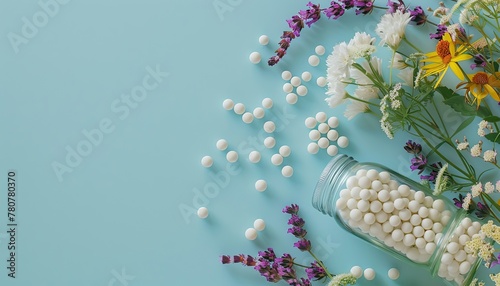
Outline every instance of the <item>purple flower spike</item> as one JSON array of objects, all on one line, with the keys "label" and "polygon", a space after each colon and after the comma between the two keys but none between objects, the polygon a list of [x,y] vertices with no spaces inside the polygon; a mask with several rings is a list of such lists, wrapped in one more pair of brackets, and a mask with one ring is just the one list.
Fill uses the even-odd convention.
[{"label": "purple flower spike", "polygon": [[326,277],[327,277],[327,275],[325,269],[318,264],[317,261],[313,261],[315,262],[311,263],[311,267],[306,268],[305,270],[309,279],[314,280],[320,280]]},{"label": "purple flower spike", "polygon": [[340,1],[344,6],[345,9],[349,9],[354,7],[355,5],[355,1],[353,0],[340,0]]},{"label": "purple flower spike", "polygon": [[411,20],[411,22],[415,23],[417,25],[422,25],[426,23],[427,21],[427,17],[424,11],[421,6],[417,6],[412,10],[410,10]]},{"label": "purple flower spike", "polygon": [[421,145],[417,143],[412,141],[413,140],[409,140],[405,143],[407,144],[404,146],[405,151],[411,154],[415,154],[416,155],[420,154],[422,150],[422,146]]},{"label": "purple flower spike", "polygon": [[311,8],[306,10],[301,10],[299,13],[305,21],[305,24],[309,27],[320,19],[321,15],[320,16],[321,12],[320,5],[318,4],[314,4],[310,2],[306,5]]},{"label": "purple flower spike", "polygon": [[297,214],[299,210],[299,206],[296,204],[291,204],[290,206],[286,206],[282,211],[284,213],[293,214]]},{"label": "purple flower spike", "polygon": [[288,224],[291,225],[298,227],[300,227],[304,226],[305,222],[302,218],[294,214],[293,213],[291,217],[288,221]]},{"label": "purple flower spike", "polygon": [[269,248],[265,251],[259,251],[258,253],[260,257],[270,262],[272,262],[276,259],[276,255],[273,249],[271,248]]},{"label": "purple flower spike", "polygon": [[227,264],[231,263],[231,257],[227,255],[223,255],[222,254],[221,259],[222,264]]},{"label": "purple flower spike", "polygon": [[289,254],[288,253],[284,253],[280,258],[276,258],[275,261],[277,264],[283,267],[289,268],[293,266],[294,261],[293,257]]},{"label": "purple flower spike", "polygon": [[421,174],[424,170],[427,164],[427,160],[426,157],[421,154],[420,154],[415,157],[411,159],[411,163],[410,168],[412,171],[419,170],[419,173],[417,174]]},{"label": "purple flower spike", "polygon": [[431,166],[433,170],[428,174],[430,175],[422,175],[421,174],[420,179],[429,181],[430,182],[435,183],[436,178],[439,170],[442,168],[442,164],[441,162],[437,162],[430,165]]},{"label": "purple flower spike", "polygon": [[287,22],[289,26],[292,30],[295,36],[297,37],[301,36],[300,35],[301,30],[304,28],[304,23],[303,19],[299,16],[298,15],[294,15],[291,19],[287,20]]},{"label": "purple flower spike", "polygon": [[302,238],[306,236],[307,232],[306,230],[301,227],[294,226],[290,228],[289,228],[287,232],[292,234],[296,237],[298,238]]},{"label": "purple flower spike", "polygon": [[342,16],[344,14],[345,10],[343,6],[333,1],[332,2],[330,6],[330,7],[325,10],[324,9],[324,13],[329,19],[333,18],[335,20]]},{"label": "purple flower spike", "polygon": [[301,284],[299,285],[304,286],[310,286],[312,285],[310,280],[309,279],[301,278]]},{"label": "purple flower spike", "polygon": [[305,239],[302,239],[294,243],[294,248],[295,247],[302,251],[310,251],[311,247],[311,242],[309,240]]},{"label": "purple flower spike", "polygon": [[387,5],[388,7],[387,13],[391,13],[390,14],[394,13],[399,10],[400,11],[404,12],[406,10],[404,2],[402,0],[398,0],[399,3],[393,2],[389,0],[388,1]]},{"label": "purple flower spike", "polygon": [[496,266],[496,265],[500,265],[500,252],[497,256],[493,256],[492,259],[491,264],[490,262],[489,268],[492,268]]},{"label": "purple flower spike", "polygon": [[475,211],[476,216],[480,219],[484,219],[485,217],[489,215],[490,211],[490,208],[486,205],[480,202],[478,202],[476,206],[476,213]]},{"label": "purple flower spike", "polygon": [[437,33],[433,34],[431,32],[430,37],[432,39],[434,39],[441,40],[443,36],[447,31],[447,26],[442,24],[438,24],[437,29]]},{"label": "purple flower spike", "polygon": [[487,60],[483,55],[479,54],[475,54],[473,58],[474,63],[469,67],[472,69],[474,69],[478,67],[484,68],[485,67],[487,63]]},{"label": "purple flower spike", "polygon": [[464,198],[462,194],[461,195],[460,193],[458,198],[453,198],[454,204],[457,208],[462,209],[463,200]]},{"label": "purple flower spike", "polygon": [[356,15],[363,14],[365,15],[371,13],[374,7],[373,6],[373,1],[371,0],[354,0],[354,4],[356,7]]}]

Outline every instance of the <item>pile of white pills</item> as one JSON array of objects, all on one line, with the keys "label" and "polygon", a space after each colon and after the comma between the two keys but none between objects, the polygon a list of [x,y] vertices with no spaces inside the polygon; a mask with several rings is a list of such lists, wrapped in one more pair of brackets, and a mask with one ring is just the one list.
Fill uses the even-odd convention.
[{"label": "pile of white pills", "polygon": [[[347,147],[349,143],[348,137],[343,136],[339,136],[338,130],[333,129],[339,127],[339,121],[337,117],[328,117],[325,112],[319,112],[313,117],[307,117],[305,121],[305,126],[310,129],[309,134],[309,138],[312,142],[308,144],[307,149],[310,154],[314,154],[318,153],[319,149],[325,149],[330,156],[335,156],[338,152],[338,147],[343,148]],[[333,145],[333,142],[337,142],[337,145]]]},{"label": "pile of white pills", "polygon": [[258,232],[264,230],[266,226],[266,224],[264,220],[259,218],[259,219],[254,220],[253,227],[245,229],[245,237],[249,240],[255,240],[258,236]]},{"label": "pile of white pills", "polygon": [[358,228],[363,232],[378,239],[386,245],[405,255],[410,259],[417,262],[425,262],[429,260],[441,238],[443,229],[451,218],[451,211],[447,210],[443,200],[426,196],[424,192],[411,189],[408,185],[400,184],[391,178],[391,174],[385,171],[380,172],[374,169],[359,169],[354,176],[349,177],[346,182],[346,188],[340,191],[340,196],[335,203],[339,215],[353,228]]},{"label": "pile of white pills", "polygon": [[288,81],[283,84],[283,91],[287,94],[285,98],[288,104],[292,105],[297,103],[299,96],[305,96],[308,92],[308,88],[303,83],[308,82],[312,79],[312,75],[310,72],[306,71],[303,72],[299,78],[299,76],[295,76],[289,71],[283,71],[281,75],[283,80]]},{"label": "pile of white pills", "polygon": [[466,217],[461,221],[459,225],[454,231],[451,237],[445,246],[445,250],[441,258],[441,263],[438,270],[438,275],[450,281],[456,281],[460,286],[464,279],[464,277],[470,270],[477,258],[470,253],[467,253],[465,246],[466,242],[469,241],[479,233],[481,226],[480,222],[473,222],[470,218]]}]

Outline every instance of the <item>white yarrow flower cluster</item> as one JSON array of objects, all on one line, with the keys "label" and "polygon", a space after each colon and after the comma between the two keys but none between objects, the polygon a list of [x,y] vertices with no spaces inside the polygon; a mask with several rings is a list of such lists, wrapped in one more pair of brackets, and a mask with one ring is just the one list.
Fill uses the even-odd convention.
[{"label": "white yarrow flower cluster", "polygon": [[488,150],[484,152],[483,157],[483,158],[485,162],[495,163],[498,161],[496,160],[497,152],[494,150]]},{"label": "white yarrow flower cluster", "polygon": [[391,49],[395,50],[398,48],[401,41],[404,38],[406,26],[411,21],[411,16],[409,12],[404,13],[398,9],[397,11],[391,14],[387,14],[383,15],[380,22],[377,26],[375,30],[377,34],[381,39],[380,45],[388,45]]},{"label": "white yarrow flower cluster", "polygon": [[479,143],[473,146],[470,151],[472,157],[479,157],[481,155],[482,151],[482,141],[479,141]]},{"label": "white yarrow flower cluster", "polygon": [[486,194],[490,194],[494,192],[495,188],[495,186],[490,182],[486,182],[484,186],[484,191]]},{"label": "white yarrow flower cluster", "polygon": [[356,284],[357,279],[350,273],[344,273],[346,274],[341,274],[335,275],[332,279],[328,284],[328,286],[339,286],[352,285]]},{"label": "white yarrow flower cluster", "polygon": [[482,183],[480,182],[476,184],[471,187],[471,193],[473,198],[474,198],[480,195],[483,191]]}]

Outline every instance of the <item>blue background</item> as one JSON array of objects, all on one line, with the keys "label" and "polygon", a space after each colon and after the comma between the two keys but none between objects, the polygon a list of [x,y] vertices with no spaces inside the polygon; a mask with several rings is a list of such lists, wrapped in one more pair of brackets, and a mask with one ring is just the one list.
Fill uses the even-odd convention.
[{"label": "blue background", "polygon": [[[329,157],[323,149],[316,155],[307,154],[308,132],[303,119],[320,111],[340,118],[339,134],[350,137],[351,145],[342,151],[362,161],[380,162],[408,176],[416,177],[408,171],[408,156],[401,147],[408,138],[401,135],[391,141],[386,138],[374,117],[364,114],[348,122],[342,115],[343,107],[331,110],[324,102],[324,89],[317,86],[314,80],[325,73],[325,59],[334,44],[352,37],[355,31],[373,32],[379,17],[354,17],[352,11],[341,21],[321,20],[294,42],[285,59],[275,67],[267,67],[266,62],[276,48],[282,31],[288,28],[285,20],[304,7],[307,1],[274,0],[106,1],[89,0],[61,2],[45,24],[19,45],[12,45],[8,35],[23,35],[23,16],[30,21],[43,10],[36,1],[1,1],[0,6],[0,127],[2,131],[0,169],[5,179],[9,170],[16,169],[18,182],[17,205],[17,279],[7,278],[6,187],[1,186],[0,209],[0,285],[261,285],[266,283],[255,271],[237,265],[221,265],[219,255],[245,253],[255,255],[258,250],[273,246],[278,253],[291,252],[300,261],[309,263],[310,257],[292,248],[295,238],[287,234],[287,216],[280,212],[286,204],[299,203],[314,249],[334,273],[348,272],[352,266],[371,267],[378,273],[374,281],[359,280],[359,285],[445,285],[438,279],[433,279],[427,269],[397,260],[340,229],[333,219],[316,211],[309,203],[317,180]],[[261,141],[263,119],[245,125],[239,116],[222,108],[222,101],[227,98],[244,103],[250,111],[259,106],[264,97],[272,98],[275,105],[265,120],[275,120],[277,146],[269,151],[260,143],[252,147],[253,137]],[[84,132],[98,128],[102,119],[112,126],[84,157],[59,178],[53,168],[54,162],[66,164],[67,148],[75,149],[86,140]],[[313,74],[313,80],[306,84],[310,92],[293,106],[286,103],[281,73],[289,69],[295,76],[307,70]],[[146,97],[126,114],[122,95],[143,84],[148,68],[165,73],[148,92]],[[285,179],[269,159],[280,145],[290,145],[293,154],[284,161],[296,169],[293,177]],[[238,175],[227,175],[225,152],[215,149],[215,142],[222,137],[229,141],[229,150],[240,151],[240,160],[228,168],[238,169]],[[258,218],[265,219],[267,227],[255,241],[246,240],[243,233]],[[328,48],[319,66],[309,67],[307,60],[319,43]],[[193,210],[206,204],[211,214],[202,221],[194,214],[183,215],[181,209]],[[251,164],[246,157],[253,148],[263,152],[259,164]],[[261,193],[254,190],[254,182],[258,179],[268,180],[268,191]],[[388,280],[386,272],[391,267],[399,268],[402,276],[396,281]],[[262,53],[263,61],[256,65],[249,63],[248,56],[253,50]],[[215,164],[207,170],[199,164],[204,155],[213,156]],[[212,187],[211,197],[200,201],[197,192]],[[269,46],[260,46],[258,36],[267,34],[271,40]],[[214,5],[220,3],[228,9],[218,12]],[[427,36],[428,31],[412,32]],[[118,279],[125,274],[129,280]]]}]

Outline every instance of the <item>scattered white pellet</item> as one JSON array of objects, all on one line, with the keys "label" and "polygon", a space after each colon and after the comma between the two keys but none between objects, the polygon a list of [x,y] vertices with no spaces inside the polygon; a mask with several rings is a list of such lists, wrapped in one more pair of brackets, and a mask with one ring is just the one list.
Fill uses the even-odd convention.
[{"label": "scattered white pellet", "polygon": [[399,270],[395,268],[392,268],[388,270],[388,277],[392,280],[397,280],[399,278],[400,274]]},{"label": "scattered white pellet", "polygon": [[345,136],[341,136],[337,139],[337,143],[338,147],[342,148],[346,148],[349,144],[349,141],[347,137]]},{"label": "scattered white pellet", "polygon": [[274,147],[276,143],[276,141],[274,137],[269,136],[264,139],[264,143],[265,147],[269,149]]},{"label": "scattered white pellet", "polygon": [[237,103],[235,104],[233,109],[236,114],[241,115],[245,112],[245,105],[242,103]]},{"label": "scattered white pellet", "polygon": [[320,148],[324,149],[328,148],[329,145],[330,147],[330,143],[328,139],[324,137],[321,138],[320,137],[317,143]]},{"label": "scattered white pellet", "polygon": [[289,71],[283,71],[281,75],[282,79],[287,81],[291,79],[292,77],[292,73]]},{"label": "scattered white pellet", "polygon": [[313,154],[314,154],[318,153],[319,149],[319,145],[317,143],[313,142],[312,142],[308,144],[307,149],[308,153]]},{"label": "scattered white pellet", "polygon": [[336,141],[338,139],[339,135],[339,134],[336,130],[332,129],[327,132],[327,138],[331,141]]},{"label": "scattered white pellet", "polygon": [[268,109],[272,108],[273,104],[273,102],[271,98],[264,98],[262,101],[262,106],[267,109]]},{"label": "scattered white pellet", "polygon": [[292,92],[294,87],[293,86],[291,83],[286,83],[284,84],[283,85],[283,91],[286,93],[290,93]]},{"label": "scattered white pellet", "polygon": [[202,157],[201,162],[202,166],[208,168],[212,166],[213,164],[213,159],[212,157],[207,155],[207,156]]},{"label": "scattered white pellet", "polygon": [[338,147],[334,145],[331,145],[327,147],[327,154],[330,156],[334,156],[338,154]]},{"label": "scattered white pellet", "polygon": [[291,153],[291,148],[289,146],[285,145],[284,145],[279,148],[279,154],[283,157],[288,157]]},{"label": "scattered white pellet", "polygon": [[311,55],[308,59],[308,63],[312,66],[318,66],[320,62],[320,60],[318,56],[316,55]]},{"label": "scattered white pellet", "polygon": [[316,126],[317,122],[317,120],[313,117],[307,117],[305,120],[305,126],[310,129],[314,128]]},{"label": "scattered white pellet", "polygon": [[319,140],[321,138],[321,134],[319,130],[314,129],[309,132],[309,136],[310,140],[315,141]]},{"label": "scattered white pellet", "polygon": [[320,123],[323,123],[327,121],[327,114],[324,112],[319,112],[315,115],[315,119]]},{"label": "scattered white pellet", "polygon": [[294,171],[292,167],[288,165],[282,168],[281,172],[284,177],[290,177],[292,176]]},{"label": "scattered white pellet", "polygon": [[328,118],[328,122],[327,122],[330,127],[333,128],[337,128],[339,126],[339,122],[338,118],[333,116],[333,117]]},{"label": "scattered white pellet", "polygon": [[264,117],[265,116],[265,112],[263,108],[262,107],[258,107],[253,110],[253,116],[258,119],[260,119]]},{"label": "scattered white pellet", "polygon": [[261,45],[268,45],[269,43],[269,37],[266,35],[261,35],[258,40]]},{"label": "scattered white pellet", "polygon": [[253,224],[254,228],[258,231],[263,231],[265,229],[266,225],[264,220],[262,219],[256,219]]},{"label": "scattered white pellet", "polygon": [[230,151],[226,154],[226,158],[228,162],[233,163],[237,161],[238,159],[238,153],[235,151]]},{"label": "scattered white pellet", "polygon": [[261,56],[259,52],[253,52],[249,55],[249,59],[251,63],[256,64],[260,63],[261,59]]},{"label": "scattered white pellet", "polygon": [[271,156],[271,160],[272,164],[278,166],[282,164],[284,159],[283,160],[283,156],[279,154],[274,154]]},{"label": "scattered white pellet", "polygon": [[208,217],[209,213],[208,209],[205,207],[201,207],[197,210],[197,214],[199,218],[204,219]]},{"label": "scattered white pellet", "polygon": [[350,269],[350,273],[356,278],[360,278],[363,274],[363,269],[359,266],[354,266]]},{"label": "scattered white pellet", "polygon": [[301,81],[300,77],[297,76],[293,76],[290,81],[290,82],[294,87],[298,87],[301,83]]},{"label": "scattered white pellet", "polygon": [[302,80],[306,82],[309,82],[312,78],[312,74],[310,72],[306,71],[302,73],[301,76]]},{"label": "scattered white pellet", "polygon": [[257,238],[258,234],[256,229],[254,228],[248,228],[245,232],[245,237],[249,240],[255,240]]},{"label": "scattered white pellet", "polygon": [[307,95],[308,91],[307,87],[303,85],[301,85],[296,88],[296,92],[299,96],[303,96]]},{"label": "scattered white pellet", "polygon": [[374,270],[371,268],[366,268],[364,271],[364,278],[367,280],[372,280],[374,279],[376,274]]},{"label": "scattered white pellet", "polygon": [[322,56],[320,55],[324,55],[325,51],[325,47],[321,45],[319,45],[315,47],[315,52],[316,54]]},{"label": "scattered white pellet", "polygon": [[225,99],[222,104],[223,108],[227,110],[232,110],[234,106],[234,103],[232,99]]},{"label": "scattered white pellet", "polygon": [[266,190],[267,188],[267,182],[265,180],[261,179],[260,179],[256,181],[255,185],[255,189],[260,192],[262,192]]},{"label": "scattered white pellet", "polygon": [[254,118],[253,114],[249,112],[245,112],[242,116],[242,121],[245,123],[249,124],[253,122]]},{"label": "scattered white pellet", "polygon": [[216,143],[216,148],[221,151],[223,151],[227,149],[228,147],[228,142],[224,139],[219,139]]},{"label": "scattered white pellet", "polygon": [[261,159],[261,155],[259,151],[254,151],[256,150],[249,152],[249,161],[253,163],[258,163]]},{"label": "scattered white pellet", "polygon": [[331,128],[327,125],[329,124],[324,123],[320,123],[318,126],[318,131],[322,134],[327,134],[327,133],[330,129]]},{"label": "scattered white pellet", "polygon": [[287,94],[285,100],[286,98],[287,103],[292,105],[296,103],[297,103],[298,99],[298,98],[297,94],[293,93],[289,93]]},{"label": "scattered white pellet", "polygon": [[264,131],[268,133],[272,133],[274,132],[276,127],[274,122],[272,121],[268,121],[264,123],[263,127]]},{"label": "scattered white pellet", "polygon": [[327,81],[325,77],[321,76],[317,78],[316,83],[319,87],[325,87],[327,85]]}]

